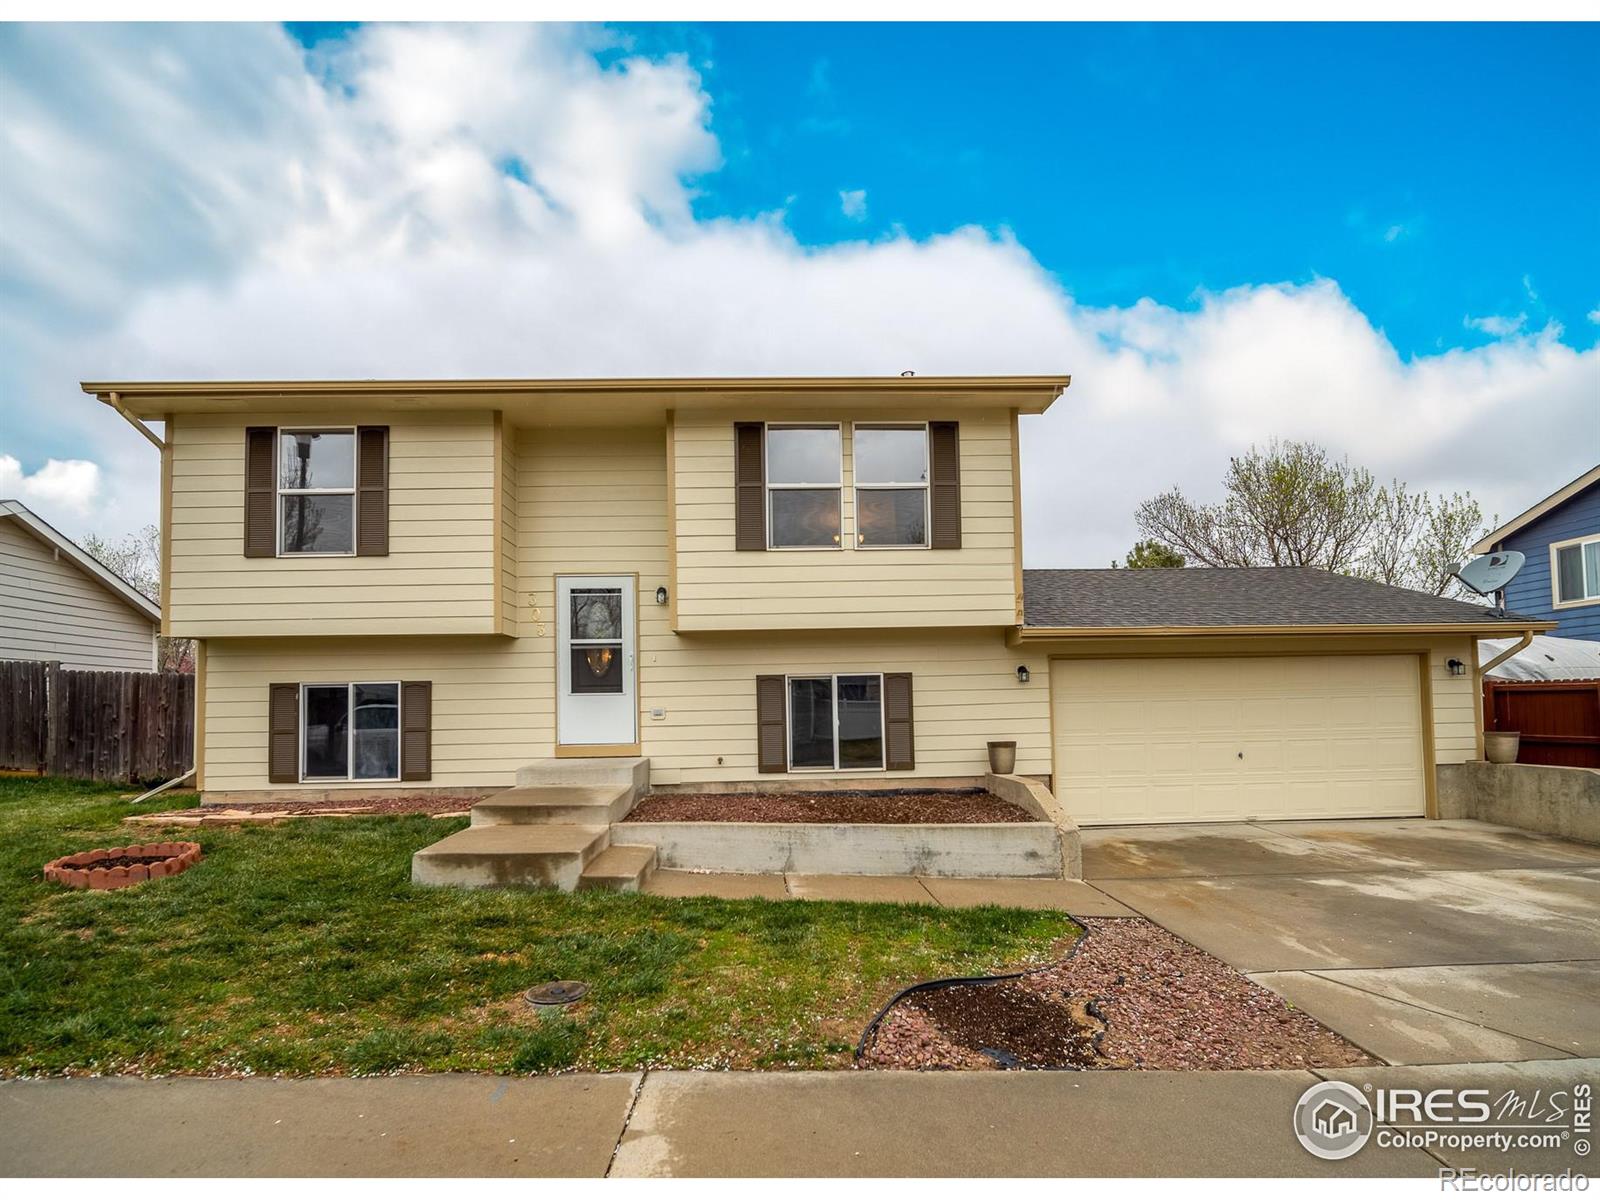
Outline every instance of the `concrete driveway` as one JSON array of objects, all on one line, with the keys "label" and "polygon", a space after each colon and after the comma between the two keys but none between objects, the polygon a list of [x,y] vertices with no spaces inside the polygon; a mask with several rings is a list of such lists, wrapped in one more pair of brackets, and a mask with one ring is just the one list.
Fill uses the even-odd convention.
[{"label": "concrete driveway", "polygon": [[1084,878],[1108,895],[1248,974],[1390,1064],[1468,1063],[1600,1056],[1600,848],[1479,822],[1401,819],[1119,827],[1084,831]]}]

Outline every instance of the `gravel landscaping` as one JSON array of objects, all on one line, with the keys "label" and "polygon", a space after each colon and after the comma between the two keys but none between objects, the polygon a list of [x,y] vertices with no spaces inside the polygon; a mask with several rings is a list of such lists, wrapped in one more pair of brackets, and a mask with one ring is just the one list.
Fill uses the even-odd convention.
[{"label": "gravel landscaping", "polygon": [[643,798],[627,816],[626,821],[649,822],[848,823],[911,824],[1023,823],[1039,819],[984,789],[846,791],[805,793],[653,793]]},{"label": "gravel landscaping", "polygon": [[1001,982],[957,985],[912,993],[894,1005],[865,1044],[859,1066],[895,1069],[993,1069],[1007,1067],[1079,1069],[1186,1070],[1291,1069],[1372,1065],[1375,1060],[1272,992],[1158,926],[1137,918],[1082,919],[1086,934],[1061,961]]}]

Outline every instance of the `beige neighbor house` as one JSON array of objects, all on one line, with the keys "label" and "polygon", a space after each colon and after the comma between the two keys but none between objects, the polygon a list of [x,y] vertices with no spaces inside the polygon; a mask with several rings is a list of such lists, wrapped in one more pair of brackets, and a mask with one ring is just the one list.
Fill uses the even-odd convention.
[{"label": "beige neighbor house", "polygon": [[0,500],[0,660],[54,661],[72,670],[156,671],[157,667],[157,634],[161,619],[159,606],[16,500]]},{"label": "beige neighbor house", "polygon": [[1436,767],[1480,754],[1476,638],[1547,628],[1470,605],[1313,571],[1025,571],[1022,566],[1019,416],[1044,413],[1069,384],[1065,376],[373,382],[87,383],[84,388],[135,421],[163,421],[164,633],[201,642],[199,780],[208,800],[509,788],[530,763],[643,759],[652,789],[975,783],[984,777],[989,740],[1016,741],[1016,773],[1044,784],[1078,824],[1433,813]]}]

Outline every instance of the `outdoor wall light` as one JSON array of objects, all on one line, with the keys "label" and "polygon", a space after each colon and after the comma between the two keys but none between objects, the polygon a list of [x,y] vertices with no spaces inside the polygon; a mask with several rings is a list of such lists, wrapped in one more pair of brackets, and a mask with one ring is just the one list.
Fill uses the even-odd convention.
[{"label": "outdoor wall light", "polygon": [[1466,667],[1465,663],[1458,659],[1453,658],[1447,661],[1446,666],[1452,676],[1460,676],[1466,674]]},{"label": "outdoor wall light", "polygon": [[658,586],[655,593],[655,600],[658,605],[665,605],[668,600],[668,592],[666,586]]},{"label": "outdoor wall light", "polygon": [[1020,684],[1025,684],[1029,682],[1030,676],[1029,668],[1025,665],[1019,665],[1016,669],[1016,675],[1017,679]]}]

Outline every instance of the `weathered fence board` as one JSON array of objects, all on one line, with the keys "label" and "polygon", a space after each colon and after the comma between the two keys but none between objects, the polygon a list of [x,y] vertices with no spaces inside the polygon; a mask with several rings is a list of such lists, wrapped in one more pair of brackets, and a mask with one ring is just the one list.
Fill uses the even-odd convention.
[{"label": "weathered fence board", "polygon": [[1484,685],[1484,709],[1487,729],[1520,733],[1518,762],[1559,766],[1600,767],[1600,681],[1503,681],[1486,679]]},{"label": "weathered fence board", "polygon": [[0,770],[35,771],[51,775],[128,782],[160,781],[180,775],[193,765],[195,681],[193,674],[62,670],[54,662],[0,661]]}]

